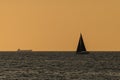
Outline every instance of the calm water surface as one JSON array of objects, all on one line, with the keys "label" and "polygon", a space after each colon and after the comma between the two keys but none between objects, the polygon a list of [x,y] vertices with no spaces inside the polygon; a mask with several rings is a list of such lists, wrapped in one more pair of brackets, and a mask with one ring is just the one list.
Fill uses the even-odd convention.
[{"label": "calm water surface", "polygon": [[0,80],[120,80],[120,52],[90,52],[90,54],[84,55],[76,55],[75,52],[39,52],[25,53],[21,53],[19,54],[15,52],[0,52]]}]

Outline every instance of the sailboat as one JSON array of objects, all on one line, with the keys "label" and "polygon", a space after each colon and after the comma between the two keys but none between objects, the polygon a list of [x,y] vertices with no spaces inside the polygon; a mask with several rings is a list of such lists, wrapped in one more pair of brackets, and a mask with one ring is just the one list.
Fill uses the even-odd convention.
[{"label": "sailboat", "polygon": [[82,34],[80,34],[80,39],[79,40],[77,49],[76,54],[88,54],[88,53],[85,46],[83,39]]}]

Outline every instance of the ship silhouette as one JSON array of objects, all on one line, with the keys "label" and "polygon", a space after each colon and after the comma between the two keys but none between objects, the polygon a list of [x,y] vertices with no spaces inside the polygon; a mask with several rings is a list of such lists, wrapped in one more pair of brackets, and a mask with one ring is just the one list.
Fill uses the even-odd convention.
[{"label": "ship silhouette", "polygon": [[31,53],[33,51],[31,50],[23,50],[19,49],[18,48],[17,53]]},{"label": "ship silhouette", "polygon": [[80,36],[77,49],[76,54],[88,54],[88,50],[87,52],[83,39],[82,34],[80,32]]}]

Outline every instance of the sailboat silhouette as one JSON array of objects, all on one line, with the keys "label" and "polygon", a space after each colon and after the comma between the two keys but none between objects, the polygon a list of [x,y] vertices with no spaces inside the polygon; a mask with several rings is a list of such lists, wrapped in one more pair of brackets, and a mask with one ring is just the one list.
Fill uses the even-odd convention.
[{"label": "sailboat silhouette", "polygon": [[77,52],[75,53],[80,54],[87,54],[88,52],[87,53],[86,49],[83,39],[82,34],[80,34],[80,37],[77,49]]}]

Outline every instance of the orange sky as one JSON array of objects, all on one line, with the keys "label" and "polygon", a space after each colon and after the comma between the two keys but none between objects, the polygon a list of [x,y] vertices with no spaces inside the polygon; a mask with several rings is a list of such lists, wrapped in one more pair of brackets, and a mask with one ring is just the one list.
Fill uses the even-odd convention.
[{"label": "orange sky", "polygon": [[56,51],[69,50],[71,51],[76,50],[77,45],[80,33],[81,32],[85,41],[85,44],[88,50],[120,50],[120,36],[119,38],[120,30],[120,4],[119,6],[120,0],[0,0],[0,50],[17,50],[18,48],[25,49],[41,50],[43,51],[47,50],[48,51],[52,50]]}]

